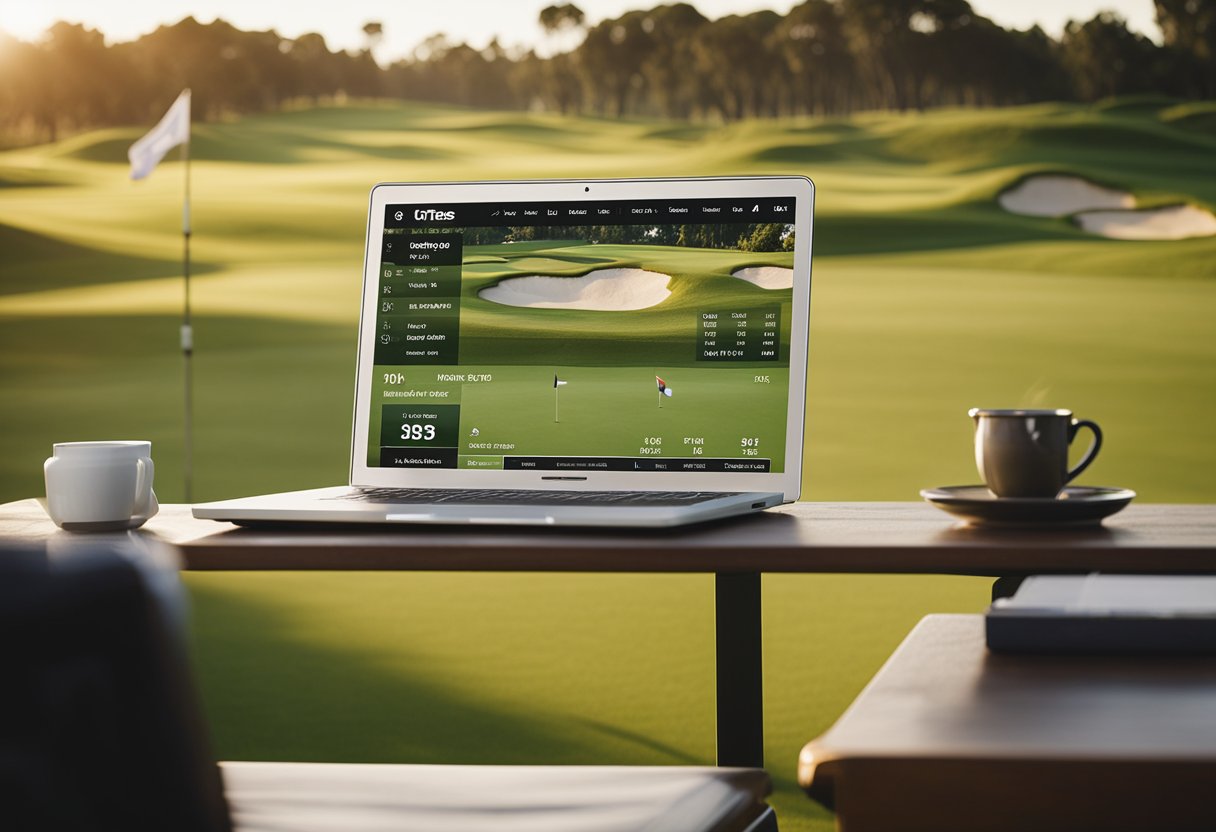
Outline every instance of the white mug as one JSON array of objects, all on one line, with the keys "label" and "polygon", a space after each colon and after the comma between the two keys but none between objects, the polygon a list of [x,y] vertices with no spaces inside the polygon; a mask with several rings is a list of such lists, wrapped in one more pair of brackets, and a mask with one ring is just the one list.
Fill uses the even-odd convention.
[{"label": "white mug", "polygon": [[44,464],[48,514],[57,525],[69,531],[105,531],[137,528],[158,512],[159,505],[153,492],[154,466],[150,455],[151,443],[147,441],[120,440],[54,443],[52,456]]}]

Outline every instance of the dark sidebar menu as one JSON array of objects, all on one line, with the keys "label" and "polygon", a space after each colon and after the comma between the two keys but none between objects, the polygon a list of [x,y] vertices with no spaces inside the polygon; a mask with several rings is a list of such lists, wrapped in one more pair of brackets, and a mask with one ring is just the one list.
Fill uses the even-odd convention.
[{"label": "dark sidebar menu", "polygon": [[458,364],[462,240],[460,232],[441,231],[437,233],[385,234],[381,265],[375,364],[382,365]]},{"label": "dark sidebar menu", "polygon": [[[375,361],[376,365],[457,365],[459,360],[459,328],[463,238],[460,232],[421,229],[403,234],[384,234],[378,299]],[[456,468],[458,452],[459,405],[387,405],[383,405],[379,460],[382,467]]]}]

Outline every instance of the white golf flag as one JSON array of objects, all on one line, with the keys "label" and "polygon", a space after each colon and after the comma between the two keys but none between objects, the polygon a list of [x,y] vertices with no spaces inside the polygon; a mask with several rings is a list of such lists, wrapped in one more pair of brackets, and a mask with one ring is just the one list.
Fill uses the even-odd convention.
[{"label": "white golf flag", "polygon": [[190,90],[186,89],[180,95],[155,127],[130,147],[128,154],[131,165],[131,179],[138,180],[149,175],[168,151],[181,144],[189,141],[190,131]]}]

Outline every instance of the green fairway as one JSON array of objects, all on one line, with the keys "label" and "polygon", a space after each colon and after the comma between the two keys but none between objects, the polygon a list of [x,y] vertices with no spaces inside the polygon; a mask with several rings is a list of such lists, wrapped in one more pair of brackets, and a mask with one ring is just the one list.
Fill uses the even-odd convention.
[{"label": "green fairway", "polygon": [[[1083,482],[1134,488],[1142,501],[1216,501],[1216,238],[1130,243],[1088,235],[1066,219],[1008,215],[994,201],[1001,191],[1034,172],[1072,173],[1130,191],[1147,206],[1183,202],[1216,209],[1216,141],[1210,107],[1139,102],[1136,106],[1043,105],[705,126],[469,111],[450,107],[379,103],[302,110],[196,127],[193,141],[196,499],[342,483],[347,478],[353,376],[368,190],[378,181],[757,173],[806,174],[817,183],[804,499],[916,500],[918,488],[976,481],[967,407],[1065,406],[1102,424],[1107,442]],[[486,762],[709,762],[712,758],[712,582],[706,577],[292,574],[191,574],[198,666],[219,754],[232,758]],[[55,440],[151,438],[162,502],[182,500],[180,215],[183,172],[173,153],[146,182],[129,183],[124,152],[147,126],[80,135],[54,145],[0,152],[0,499],[41,494],[41,465]],[[696,275],[712,274],[724,299],[764,304],[777,295],[728,276],[742,264],[788,265],[781,254],[670,251],[563,240],[466,249],[466,343],[498,371],[496,339],[525,338],[569,383],[560,390],[563,425],[605,422],[606,399],[586,399],[594,362],[557,360],[550,349],[566,324],[638,357],[638,408],[658,407],[652,375],[668,372],[675,393],[662,416],[683,418],[700,381],[682,378],[664,348],[687,338],[662,316],[700,307],[688,290]],[[784,832],[831,827],[792,784],[798,746],[830,724],[918,617],[932,611],[980,611],[987,601],[987,580],[937,577],[771,576],[764,579],[768,756]],[[492,304],[476,293],[507,276],[568,273],[628,265],[672,274],[671,296],[650,310],[665,337],[640,345],[614,334],[610,312],[542,310]],[[521,386],[505,385],[526,419],[553,420],[551,387],[525,408]],[[751,386],[708,392],[747,412]],[[462,390],[471,408],[496,409],[485,388]],[[645,428],[611,424],[623,444]]]}]

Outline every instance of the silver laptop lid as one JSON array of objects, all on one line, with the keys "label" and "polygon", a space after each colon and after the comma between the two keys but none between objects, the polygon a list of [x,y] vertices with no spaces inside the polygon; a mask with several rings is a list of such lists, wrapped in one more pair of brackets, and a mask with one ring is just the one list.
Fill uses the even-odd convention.
[{"label": "silver laptop lid", "polygon": [[806,177],[725,178],[382,184],[371,190],[353,425],[352,486],[633,490],[779,491],[792,501],[800,492],[809,313],[813,185]]}]

